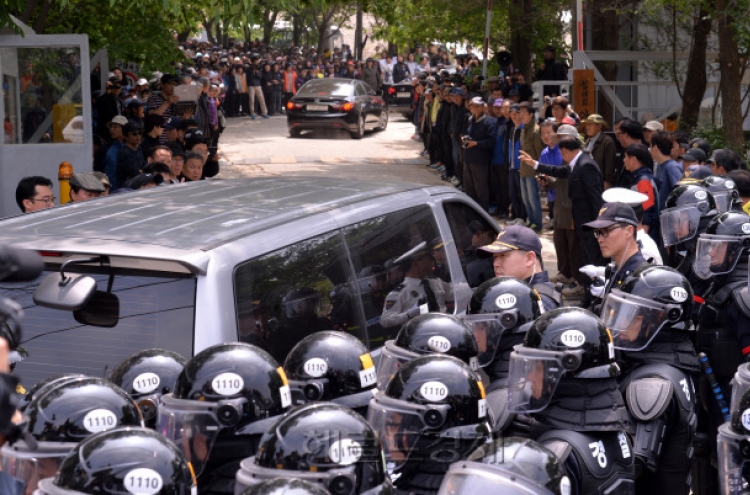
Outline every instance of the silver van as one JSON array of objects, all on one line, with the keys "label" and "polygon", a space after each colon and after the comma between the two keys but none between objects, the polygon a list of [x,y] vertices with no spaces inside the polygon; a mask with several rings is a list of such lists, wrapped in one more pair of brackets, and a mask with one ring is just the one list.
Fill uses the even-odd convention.
[{"label": "silver van", "polygon": [[435,258],[435,275],[447,286],[446,312],[463,312],[471,295],[470,272],[491,267],[491,260],[477,257],[471,241],[478,227],[497,232],[497,224],[465,195],[450,187],[430,187],[414,184],[297,177],[197,182],[107,197],[0,220],[0,244],[38,250],[44,258],[46,271],[35,281],[20,283],[0,282],[0,295],[18,301],[24,309],[22,345],[30,355],[15,370],[27,385],[53,374],[72,372],[103,376],[124,357],[144,348],[157,347],[171,350],[188,357],[213,344],[237,340],[260,345],[282,363],[286,354],[304,335],[327,328],[350,332],[374,350],[396,334],[399,328],[380,325],[384,299],[404,278],[398,259],[421,243],[427,243]]}]

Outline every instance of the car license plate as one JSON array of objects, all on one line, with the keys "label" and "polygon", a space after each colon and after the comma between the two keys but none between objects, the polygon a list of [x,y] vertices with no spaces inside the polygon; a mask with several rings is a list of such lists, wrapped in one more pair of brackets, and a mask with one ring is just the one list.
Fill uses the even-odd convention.
[{"label": "car license plate", "polygon": [[328,106],[326,105],[306,105],[306,109],[309,111],[318,111],[323,112],[328,111]]},{"label": "car license plate", "polygon": [[411,97],[411,93],[407,92],[398,92],[397,94],[397,98],[407,98]]}]

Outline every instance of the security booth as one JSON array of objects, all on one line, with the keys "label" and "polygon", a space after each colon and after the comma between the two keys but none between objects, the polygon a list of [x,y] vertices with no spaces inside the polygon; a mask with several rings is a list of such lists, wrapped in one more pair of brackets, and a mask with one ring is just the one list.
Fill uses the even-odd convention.
[{"label": "security booth", "polygon": [[62,162],[69,162],[74,172],[91,171],[93,161],[93,138],[88,35],[38,35],[23,25],[24,36],[18,35],[9,30],[0,30],[0,76],[2,83],[0,94],[0,115],[4,124],[3,138],[0,142],[0,218],[22,213],[15,201],[15,188],[22,177],[38,175],[51,179],[56,197],[56,204],[60,204],[61,195],[58,171]]}]

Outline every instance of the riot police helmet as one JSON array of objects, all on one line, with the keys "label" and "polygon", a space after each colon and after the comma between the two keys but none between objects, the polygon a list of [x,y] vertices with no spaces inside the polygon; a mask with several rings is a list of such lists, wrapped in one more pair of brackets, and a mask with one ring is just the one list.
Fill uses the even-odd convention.
[{"label": "riot police helmet", "polygon": [[82,374],[68,373],[66,374],[56,374],[39,381],[26,391],[26,393],[22,395],[18,402],[17,407],[19,411],[24,412],[35,396],[43,392],[46,388],[57,386],[64,382],[86,377]]},{"label": "riot police helmet", "polygon": [[415,317],[403,325],[394,340],[386,341],[379,360],[377,371],[378,389],[384,389],[388,381],[403,364],[416,357],[429,354],[448,355],[456,357],[469,365],[473,370],[477,370],[479,366],[479,353],[476,340],[467,326],[456,316],[434,313],[426,313]]},{"label": "riot police helmet", "polygon": [[461,495],[469,493],[500,493],[514,495],[569,495],[571,491],[571,484],[563,464],[551,451],[533,440],[517,437],[505,437],[483,445],[469,455],[467,460],[454,463],[446,474],[437,495]]},{"label": "riot police helmet", "polygon": [[612,335],[615,348],[628,351],[640,351],[647,347],[663,327],[673,327],[680,323],[686,323],[678,326],[683,329],[691,329],[689,325],[693,302],[693,293],[692,288],[686,277],[673,268],[661,266],[646,266],[627,275],[620,287],[609,292],[604,301],[601,312],[601,319]]},{"label": "riot police helmet", "polygon": [[55,477],[46,478],[40,481],[37,493],[41,495],[80,495],[90,493],[112,494],[189,495],[195,492],[196,481],[192,469],[184,455],[176,446],[154,431],[146,428],[132,427],[122,427],[92,435],[77,444],[63,460]]},{"label": "riot police helmet", "polygon": [[572,307],[552,309],[543,315],[530,326],[522,345],[516,346],[510,357],[509,396],[509,410],[518,413],[531,413],[543,410],[550,402],[561,380],[568,378],[587,379],[596,379],[616,377],[620,371],[615,361],[615,351],[611,335],[601,320],[588,310]]},{"label": "riot police helmet", "polygon": [[[712,175],[702,180],[701,185],[709,191],[715,200],[717,211],[721,213],[735,209],[741,210],[742,203],[740,197],[739,192],[734,181],[730,177],[721,175]],[[739,204],[739,208],[734,208]]]},{"label": "riot police helmet", "polygon": [[138,405],[148,427],[155,427],[158,398],[162,395],[172,392],[178,376],[187,361],[184,357],[174,352],[162,349],[148,349],[136,353],[124,359],[111,372],[109,378],[114,384],[125,390]]},{"label": "riot police helmet", "polygon": [[701,233],[697,243],[695,258],[693,264],[693,271],[695,275],[704,280],[733,271],[740,259],[745,255],[750,247],[750,217],[743,212],[731,211],[716,216],[708,223],[705,232]]},{"label": "riot police helmet", "polygon": [[447,451],[444,442],[451,442],[451,455],[459,455],[455,460],[462,459],[491,436],[484,387],[478,375],[465,363],[451,356],[427,355],[413,359],[402,366],[389,381],[384,390],[376,391],[368,409],[368,421],[378,433],[390,471],[396,471],[404,467],[414,453],[424,456],[426,450],[437,451]]},{"label": "riot police helmet", "polygon": [[299,318],[307,318],[316,316],[320,310],[321,306],[321,297],[315,289],[308,287],[301,287],[289,290],[282,300],[285,316],[290,319]]},{"label": "riot police helmet", "polygon": [[330,495],[330,492],[318,485],[304,480],[298,479],[279,478],[252,485],[244,489],[239,495]]},{"label": "riot police helmet", "polygon": [[270,354],[256,346],[237,342],[216,345],[203,350],[190,359],[178,376],[173,393],[164,395],[160,398],[158,407],[157,430],[182,448],[194,468],[199,476],[210,456],[211,450],[220,433],[236,433],[251,423],[282,414],[291,406],[291,392],[285,372]]},{"label": "riot police helmet", "polygon": [[537,319],[544,311],[543,303],[539,293],[525,282],[513,277],[504,276],[490,279],[481,284],[474,292],[468,306],[467,313],[463,318],[464,323],[472,330],[480,350],[479,359],[480,366],[484,367],[493,361],[502,337],[512,333],[525,333],[528,324]]},{"label": "riot police helmet", "polygon": [[698,234],[701,218],[710,218],[718,213],[715,201],[712,194],[703,186],[694,184],[676,186],[668,196],[664,210],[660,214],[661,231],[665,247],[691,240]]},{"label": "riot police helmet", "polygon": [[299,406],[283,416],[261,438],[257,454],[242,461],[236,476],[236,494],[251,485],[277,478],[287,478],[304,480],[323,487],[333,495],[345,495],[391,493],[391,487],[385,469],[382,451],[375,432],[364,418],[350,409],[333,403],[319,403]]},{"label": "riot police helmet", "polygon": [[376,386],[376,370],[371,356],[366,346],[354,336],[343,332],[330,330],[317,332],[306,337],[293,348],[286,358],[284,368],[290,384],[293,404],[297,405],[319,401],[331,401],[355,408],[363,408],[367,406],[372,395],[370,391]]},{"label": "riot police helmet", "polygon": [[75,445],[93,434],[123,426],[143,427],[141,414],[133,400],[122,390],[108,381],[100,378],[84,377],[62,382],[52,387],[47,387],[38,392],[26,409],[25,439],[3,446],[0,452],[2,459],[0,470],[15,479],[16,483],[29,493],[35,489],[39,479],[54,475],[63,459]]}]

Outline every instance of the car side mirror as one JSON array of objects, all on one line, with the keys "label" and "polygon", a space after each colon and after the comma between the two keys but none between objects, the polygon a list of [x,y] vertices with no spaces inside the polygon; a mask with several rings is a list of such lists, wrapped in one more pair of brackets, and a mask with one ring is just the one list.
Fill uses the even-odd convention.
[{"label": "car side mirror", "polygon": [[100,327],[111,328],[117,325],[119,318],[119,298],[113,293],[101,291],[96,291],[85,305],[72,313],[77,322],[87,325]]}]

